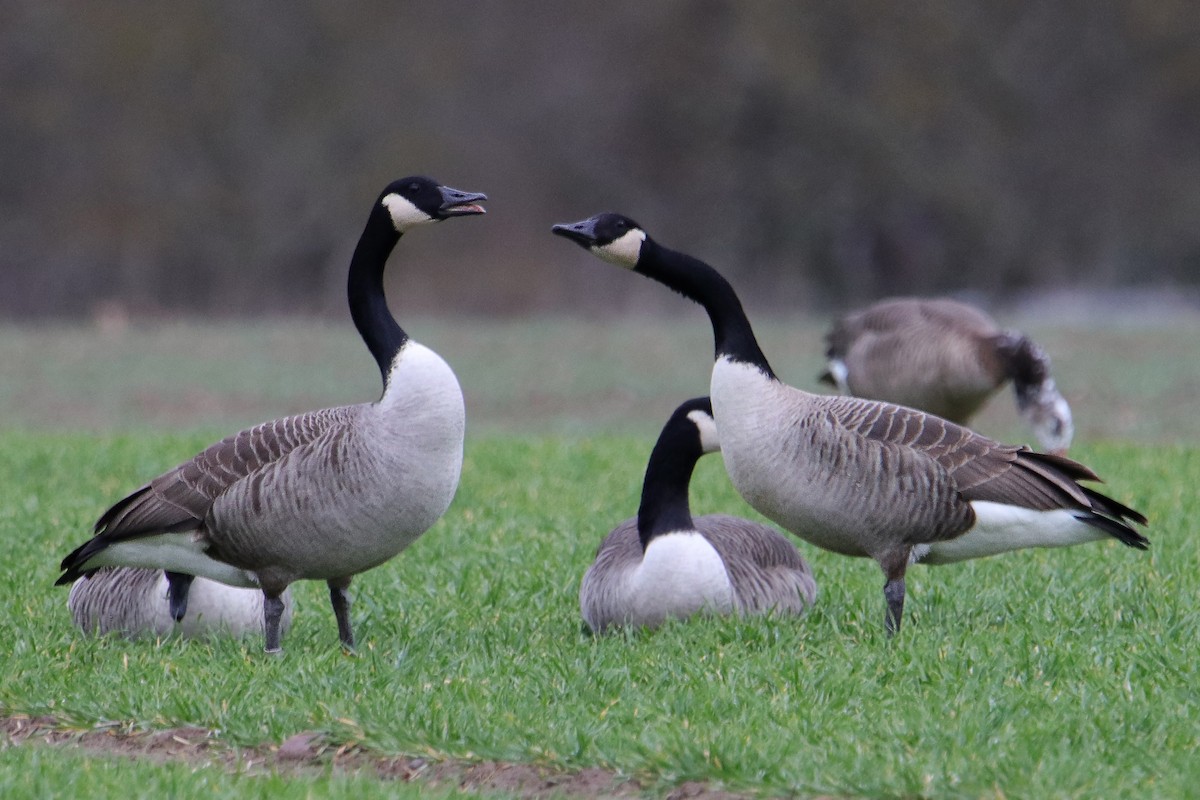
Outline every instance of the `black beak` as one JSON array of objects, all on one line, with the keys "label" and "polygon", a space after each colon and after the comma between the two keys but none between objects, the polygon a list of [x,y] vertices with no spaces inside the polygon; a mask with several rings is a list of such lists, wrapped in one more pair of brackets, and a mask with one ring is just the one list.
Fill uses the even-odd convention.
[{"label": "black beak", "polygon": [[467,215],[486,214],[485,209],[476,203],[487,200],[486,194],[466,192],[444,186],[438,186],[443,201],[438,210],[440,216],[444,218]]},{"label": "black beak", "polygon": [[558,224],[552,226],[552,233],[556,234],[575,242],[581,246],[589,249],[597,243],[597,236],[595,232],[596,222],[594,217],[579,222]]}]

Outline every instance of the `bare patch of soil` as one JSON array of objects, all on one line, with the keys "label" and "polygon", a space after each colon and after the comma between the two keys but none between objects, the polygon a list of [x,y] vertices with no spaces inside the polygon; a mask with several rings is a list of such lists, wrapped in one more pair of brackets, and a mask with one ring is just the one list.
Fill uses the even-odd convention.
[{"label": "bare patch of soil", "polygon": [[[278,745],[261,745],[250,748],[234,748],[220,741],[210,729],[190,727],[144,732],[116,725],[82,730],[66,727],[53,717],[0,716],[0,736],[13,744],[73,747],[98,756],[143,758],[158,762],[179,762],[196,765],[212,764],[242,773],[258,771],[283,774],[323,773],[330,765],[344,774],[372,773],[382,780],[415,781],[431,786],[455,786],[464,790],[497,791],[532,800],[554,797],[594,800],[644,797],[648,792],[640,783],[610,770],[591,768],[570,772],[529,764],[496,762],[436,761],[419,757],[378,755],[353,747],[338,747],[326,743],[318,732],[298,733]],[[742,800],[752,795],[727,792],[695,781],[679,785],[664,795],[669,800]]]}]

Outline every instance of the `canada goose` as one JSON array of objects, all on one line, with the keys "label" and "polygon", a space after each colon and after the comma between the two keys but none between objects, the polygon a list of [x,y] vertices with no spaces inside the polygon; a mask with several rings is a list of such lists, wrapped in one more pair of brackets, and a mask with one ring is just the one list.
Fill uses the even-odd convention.
[{"label": "canada goose", "polygon": [[580,607],[584,620],[595,633],[620,625],[656,627],[669,617],[684,618],[703,610],[715,613],[801,613],[815,601],[816,587],[809,566],[786,537],[766,525],[726,515],[691,516],[688,497],[689,483],[698,458],[720,448],[709,398],[690,399],[676,409],[664,427],[648,459],[638,516],[621,523],[604,539],[583,578],[580,590]]},{"label": "canada goose", "polygon": [[1026,420],[1043,450],[1064,456],[1074,434],[1070,407],[1058,390],[1050,371],[1050,360],[1042,349],[1022,333],[1001,330],[992,319],[975,307],[950,299],[896,298],[882,301],[838,319],[826,337],[828,368],[819,379],[847,394],[914,407],[966,426],[972,417],[1005,383],[1012,382],[1019,414]]},{"label": "canada goose", "polygon": [[1141,514],[1075,481],[1099,479],[1090,469],[1067,458],[998,443],[946,420],[906,407],[852,397],[815,395],[786,385],[778,380],[758,345],[750,323],[732,286],[713,268],[695,258],[659,245],[628,217],[609,213],[552,228],[602,259],[652,278],[705,307],[713,327],[715,352],[710,394],[726,469],[736,490],[760,513],[813,544],[841,554],[874,558],[885,572],[886,626],[891,634],[900,629],[905,592],[904,575],[910,562],[947,563],[1028,547],[1066,546],[1112,536],[1130,546],[1145,550],[1149,541],[1126,523],[1147,521]]},{"label": "canada goose", "polygon": [[[239,636],[253,632],[262,633],[264,629],[263,595],[259,590],[233,587],[202,578],[190,582],[187,614],[177,620],[171,605],[172,593],[169,587],[169,577],[164,571],[130,567],[105,567],[78,579],[71,586],[68,605],[74,622],[83,632],[97,634],[120,633],[129,638],[145,635],[164,636],[176,633],[186,638],[196,638],[216,634]],[[285,605],[280,625],[282,634],[290,628],[294,603],[289,589],[280,596]]]},{"label": "canada goose", "polygon": [[[93,537],[62,560],[60,586],[104,566],[137,566],[202,576],[234,586],[261,588],[264,595],[265,650],[279,653],[283,590],[296,579],[326,580],[343,646],[354,648],[347,589],[354,575],[380,565],[400,552],[442,516],[455,494],[461,470],[465,421],[463,396],[454,373],[436,353],[411,339],[389,312],[383,289],[384,264],[402,234],[416,226],[458,216],[482,214],[484,195],[447,188],[426,177],[408,177],[389,184],[375,201],[350,263],[347,292],[352,319],[383,375],[383,395],[375,402],[324,409],[267,422],[232,435],[136,490],[99,517]],[[186,611],[186,586],[180,600],[179,617]]]}]

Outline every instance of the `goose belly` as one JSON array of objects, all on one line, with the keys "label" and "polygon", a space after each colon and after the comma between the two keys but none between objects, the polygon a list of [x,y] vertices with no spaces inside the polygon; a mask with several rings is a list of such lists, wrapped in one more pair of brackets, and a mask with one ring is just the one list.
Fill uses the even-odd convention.
[{"label": "goose belly", "polygon": [[894,546],[895,541],[928,541],[964,529],[971,523],[971,509],[958,496],[947,477],[925,473],[914,454],[868,442],[833,423],[823,408],[824,398],[803,393],[768,378],[753,367],[719,360],[714,368],[711,395],[724,461],[732,484],[752,507],[779,525],[818,547],[849,556],[875,556]]},{"label": "goose belly", "polygon": [[447,405],[379,404],[365,408],[360,424],[344,434],[334,446],[294,454],[259,472],[215,503],[208,519],[209,540],[219,558],[255,571],[273,565],[298,578],[326,579],[356,574],[383,563],[406,548],[446,512],[457,490],[462,467],[464,420],[461,392]]},{"label": "goose belly", "polygon": [[364,453],[321,476],[308,471],[289,471],[286,464],[259,475],[245,491],[214,504],[207,526],[214,554],[221,559],[256,572],[266,566],[286,566],[297,578],[324,579],[351,575],[379,565],[402,551],[444,514],[456,491],[461,463],[461,449],[438,460],[415,461],[379,456],[370,459]]},{"label": "goose belly", "polygon": [[795,433],[793,420],[788,415],[789,398],[778,390],[782,385],[767,378],[754,367],[721,359],[715,365],[710,389],[715,418],[721,442],[721,453],[731,482],[747,503],[769,519],[816,546],[848,555],[866,555],[867,549],[845,533],[854,529],[852,516],[846,511],[850,505],[813,469],[811,457],[790,441]]},{"label": "goose belly", "polygon": [[928,564],[943,564],[990,556],[1015,550],[1037,547],[1064,547],[1110,538],[1103,531],[1078,519],[1070,510],[1040,511],[993,502],[977,501],[972,504],[976,514],[976,523],[962,535],[952,539],[921,545],[914,549],[912,560]]},{"label": "goose belly", "polygon": [[88,570],[106,567],[131,567],[158,571],[165,570],[209,578],[229,586],[255,588],[259,585],[251,571],[215,557],[208,552],[209,546],[202,534],[194,531],[178,533],[160,534],[117,541],[98,551],[82,568]]}]

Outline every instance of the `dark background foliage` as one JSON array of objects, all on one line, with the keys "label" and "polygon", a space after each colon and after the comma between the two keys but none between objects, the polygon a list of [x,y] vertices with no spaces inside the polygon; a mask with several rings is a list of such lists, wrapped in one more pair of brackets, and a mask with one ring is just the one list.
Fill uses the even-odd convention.
[{"label": "dark background foliage", "polygon": [[614,276],[547,232],[550,224],[613,208],[635,216],[662,242],[689,250],[722,268],[752,301],[780,309],[834,308],[887,294],[971,291],[995,298],[1050,289],[1080,291],[1149,285],[1187,293],[1200,277],[1200,15],[1185,0],[1017,0],[1001,3],[896,3],[889,0],[431,3],[225,0],[200,4],[10,0],[0,3],[0,313],[12,318],[80,315],[115,306],[132,315],[341,312],[345,266],[370,202],[389,179],[418,171],[492,197],[489,216],[407,239],[389,281],[397,308],[473,314],[590,313],[673,307],[670,299]]}]

